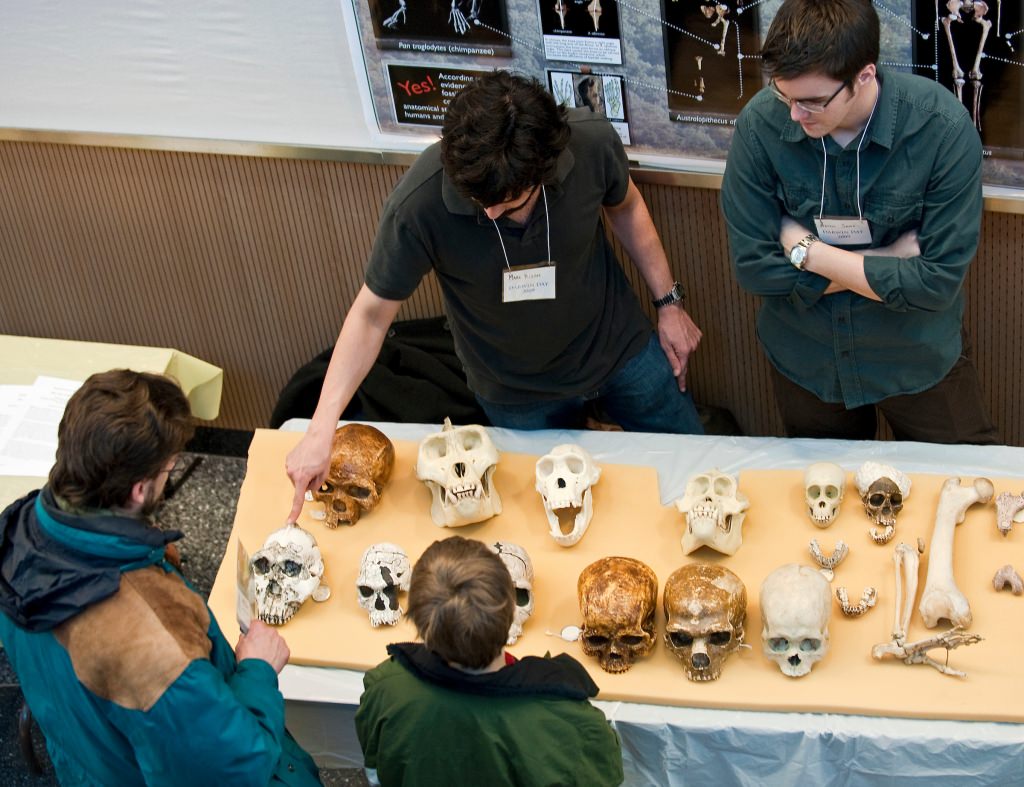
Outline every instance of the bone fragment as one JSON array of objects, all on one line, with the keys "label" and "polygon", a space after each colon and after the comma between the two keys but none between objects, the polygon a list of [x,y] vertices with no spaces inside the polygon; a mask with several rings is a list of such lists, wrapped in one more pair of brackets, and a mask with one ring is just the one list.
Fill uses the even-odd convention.
[{"label": "bone fragment", "polygon": [[[895,570],[895,584],[894,623],[892,635],[894,642],[901,643],[905,640],[909,625],[919,579],[919,555],[914,549],[904,542],[900,542],[895,548],[893,557]],[[906,594],[904,598],[904,583],[906,587]]]},{"label": "bone fragment", "polygon": [[1024,512],[1024,491],[1018,496],[1008,492],[1003,492],[996,497],[997,528],[1004,537],[1010,534],[1014,521],[1023,521],[1019,518]]},{"label": "bone fragment", "polygon": [[909,665],[924,664],[931,666],[943,674],[963,678],[967,677],[966,673],[951,667],[947,664],[927,656],[928,652],[939,647],[943,648],[948,652],[961,646],[968,646],[984,640],[978,635],[965,633],[957,626],[941,634],[913,643],[901,643],[896,641],[877,644],[872,649],[872,656],[879,661],[888,656],[894,656]]},{"label": "bone fragment", "polygon": [[813,558],[818,565],[827,572],[826,577],[830,582],[832,579],[832,570],[837,566],[845,559],[849,552],[848,546],[841,540],[837,542],[835,548],[830,556],[825,556],[816,538],[812,539],[809,545],[809,549]]},{"label": "bone fragment", "polygon": [[866,613],[868,609],[874,607],[877,601],[877,592],[875,588],[871,587],[866,587],[862,593],[860,602],[855,605],[850,603],[846,586],[841,586],[836,589],[836,595],[843,613],[848,617],[858,617]]},{"label": "bone fragment", "polygon": [[969,601],[956,585],[953,573],[953,544],[956,525],[963,522],[967,509],[975,503],[987,503],[994,496],[994,488],[991,481],[985,478],[976,478],[971,486],[961,486],[960,479],[953,477],[944,482],[940,495],[931,542],[931,552],[926,582],[919,608],[926,627],[934,628],[942,618],[948,619],[954,626],[965,628],[971,625],[972,619]]},{"label": "bone fragment", "polygon": [[1024,594],[1024,581],[1012,565],[1008,564],[997,571],[993,579],[993,583],[995,590],[999,591],[1009,588],[1014,595],[1019,596]]}]

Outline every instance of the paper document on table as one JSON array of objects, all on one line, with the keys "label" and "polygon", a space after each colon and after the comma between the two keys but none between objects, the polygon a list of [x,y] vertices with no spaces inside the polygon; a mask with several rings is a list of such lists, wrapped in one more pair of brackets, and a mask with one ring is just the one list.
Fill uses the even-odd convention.
[{"label": "paper document on table", "polygon": [[68,400],[81,385],[80,381],[40,376],[27,390],[16,405],[12,406],[8,412],[0,416],[0,474],[5,475],[46,477],[54,463],[57,444],[57,429]]},{"label": "paper document on table", "polygon": [[[23,403],[27,398],[31,389],[31,385],[0,385],[0,436],[4,433],[6,427],[20,410]],[[0,475],[7,474],[7,464],[0,456]],[[11,473],[16,472],[16,467],[9,467]]]},{"label": "paper document on table", "polygon": [[236,616],[240,630],[243,635],[247,633],[252,619],[255,615],[255,590],[250,557],[240,538],[237,543],[236,564]]}]

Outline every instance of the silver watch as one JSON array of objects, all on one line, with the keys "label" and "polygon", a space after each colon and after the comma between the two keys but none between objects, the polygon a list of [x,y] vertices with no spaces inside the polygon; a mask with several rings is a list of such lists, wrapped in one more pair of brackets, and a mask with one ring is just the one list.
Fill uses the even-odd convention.
[{"label": "silver watch", "polygon": [[810,245],[820,240],[817,236],[812,233],[806,236],[793,246],[789,253],[789,261],[797,270],[803,270]]}]

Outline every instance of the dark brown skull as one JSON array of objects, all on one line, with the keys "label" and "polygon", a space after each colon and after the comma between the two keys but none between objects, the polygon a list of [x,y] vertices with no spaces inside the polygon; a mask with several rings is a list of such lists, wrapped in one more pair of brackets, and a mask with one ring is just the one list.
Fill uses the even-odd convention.
[{"label": "dark brown skull", "polygon": [[325,524],[329,529],[342,525],[355,525],[362,512],[371,512],[379,502],[382,492],[392,473],[395,453],[392,442],[376,428],[362,424],[349,424],[338,429],[334,435],[330,471],[321,488],[313,494],[314,499],[324,504]]}]

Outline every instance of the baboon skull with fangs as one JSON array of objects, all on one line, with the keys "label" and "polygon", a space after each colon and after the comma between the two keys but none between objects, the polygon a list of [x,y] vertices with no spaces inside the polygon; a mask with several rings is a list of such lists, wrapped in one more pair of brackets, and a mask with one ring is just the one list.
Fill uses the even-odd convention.
[{"label": "baboon skull with fangs", "polygon": [[684,496],[676,501],[676,508],[686,516],[686,525],[681,542],[684,554],[688,554],[705,545],[726,555],[733,555],[742,546],[742,525],[750,501],[740,492],[735,478],[715,469],[692,476],[688,481]]}]

